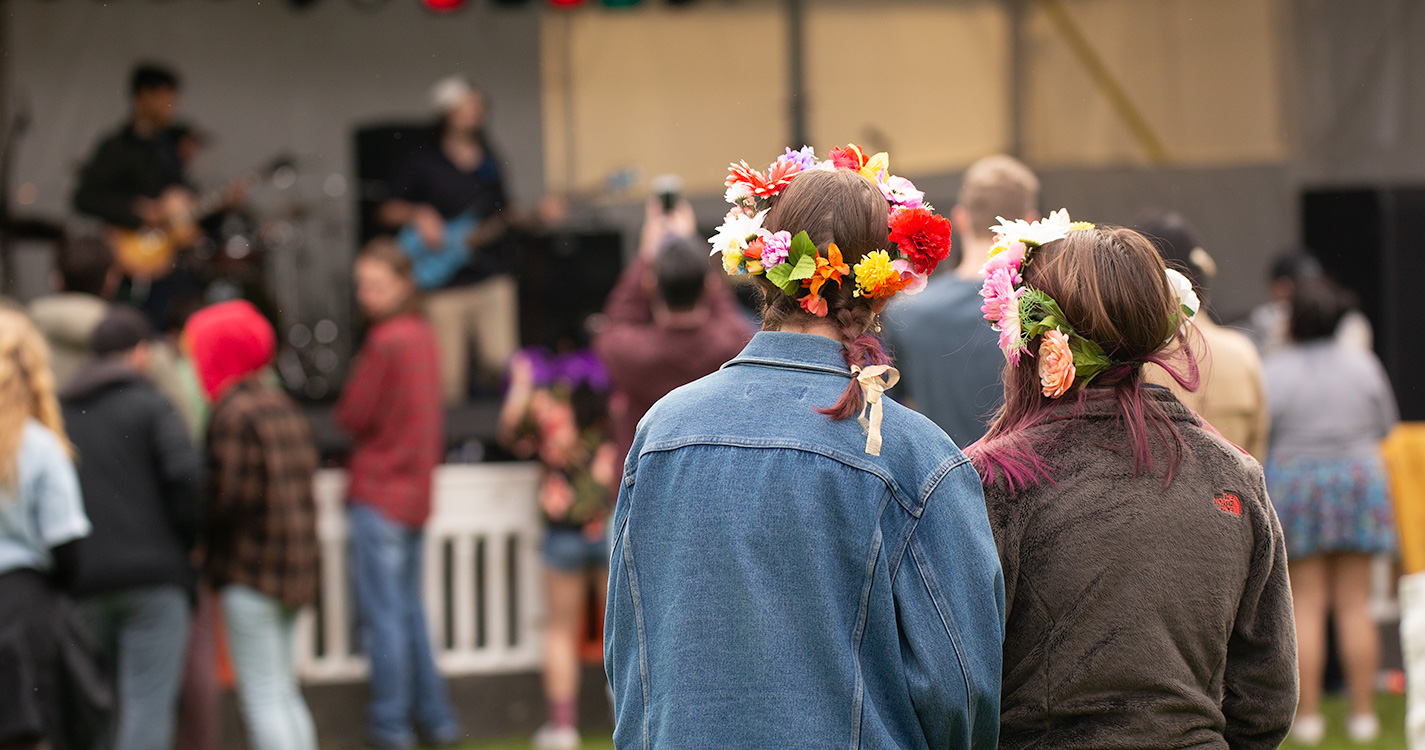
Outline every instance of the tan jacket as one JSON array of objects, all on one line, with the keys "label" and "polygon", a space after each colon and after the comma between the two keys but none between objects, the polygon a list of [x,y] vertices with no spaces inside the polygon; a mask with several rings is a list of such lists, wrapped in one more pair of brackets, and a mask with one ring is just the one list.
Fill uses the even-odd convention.
[{"label": "tan jacket", "polygon": [[1181,388],[1163,369],[1149,364],[1144,372],[1147,382],[1170,387],[1181,401],[1219,431],[1226,439],[1247,451],[1260,462],[1266,459],[1269,424],[1268,410],[1262,382],[1262,363],[1256,348],[1243,333],[1218,325],[1203,315],[1195,323],[1203,341],[1194,350],[1201,378],[1201,385],[1195,393]]}]

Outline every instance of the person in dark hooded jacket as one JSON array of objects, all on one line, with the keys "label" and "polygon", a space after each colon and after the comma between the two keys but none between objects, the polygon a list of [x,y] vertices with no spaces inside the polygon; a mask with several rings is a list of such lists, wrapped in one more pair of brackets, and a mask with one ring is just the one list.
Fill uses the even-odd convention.
[{"label": "person in dark hooded jacket", "polygon": [[189,559],[199,528],[202,457],[189,438],[186,422],[146,376],[151,328],[142,314],[129,307],[112,307],[93,332],[93,357],[59,393],[65,418],[76,446],[80,484],[94,532],[79,543],[78,566],[69,588],[116,677],[117,707],[110,729],[115,750],[172,746],[184,650],[189,628],[191,587],[197,578]]}]

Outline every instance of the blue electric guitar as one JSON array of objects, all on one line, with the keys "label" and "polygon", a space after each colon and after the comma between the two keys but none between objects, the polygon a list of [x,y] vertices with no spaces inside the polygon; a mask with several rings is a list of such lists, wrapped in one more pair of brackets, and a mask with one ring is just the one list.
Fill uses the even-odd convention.
[{"label": "blue electric guitar", "polygon": [[397,243],[412,260],[415,284],[422,290],[438,289],[448,283],[471,258],[470,238],[480,223],[478,218],[469,212],[446,221],[442,244],[434,247],[427,245],[421,238],[414,225],[407,224],[397,236]]}]

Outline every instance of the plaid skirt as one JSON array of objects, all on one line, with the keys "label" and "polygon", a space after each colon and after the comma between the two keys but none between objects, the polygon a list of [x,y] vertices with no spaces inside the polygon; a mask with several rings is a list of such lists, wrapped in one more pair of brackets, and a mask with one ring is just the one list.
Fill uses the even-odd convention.
[{"label": "plaid skirt", "polygon": [[1289,560],[1334,553],[1394,554],[1397,544],[1387,471],[1381,458],[1373,456],[1368,458],[1323,459],[1302,457],[1268,461],[1265,468],[1268,491],[1283,528]]}]

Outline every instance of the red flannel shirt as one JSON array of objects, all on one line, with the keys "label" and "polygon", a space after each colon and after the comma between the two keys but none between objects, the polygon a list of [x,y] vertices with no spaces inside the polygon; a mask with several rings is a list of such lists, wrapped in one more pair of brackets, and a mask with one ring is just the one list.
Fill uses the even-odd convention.
[{"label": "red flannel shirt", "polygon": [[403,314],[373,326],[356,360],[336,408],[336,421],[351,435],[354,444],[349,463],[349,500],[370,506],[390,520],[411,528],[421,528],[429,517],[433,468],[442,462],[445,447],[444,412],[435,336],[428,322],[417,314]]}]

